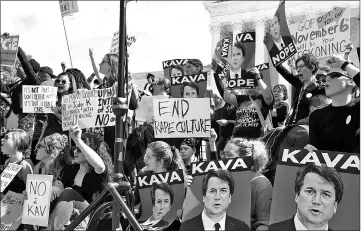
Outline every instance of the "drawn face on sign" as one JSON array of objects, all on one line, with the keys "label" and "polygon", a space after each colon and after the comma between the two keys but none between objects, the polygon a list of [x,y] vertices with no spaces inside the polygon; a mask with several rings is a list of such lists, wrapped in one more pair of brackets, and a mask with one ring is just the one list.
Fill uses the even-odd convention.
[{"label": "drawn face on sign", "polygon": [[279,41],[281,37],[280,32],[280,27],[279,20],[277,16],[278,15],[275,15],[272,20],[270,28],[270,33],[273,38],[273,40],[278,42]]},{"label": "drawn face on sign", "polygon": [[337,209],[336,194],[334,185],[323,178],[317,174],[311,172],[306,174],[299,195],[296,195],[295,200],[297,207],[297,211],[299,218],[303,224],[312,225],[309,227],[321,227],[328,223]]},{"label": "drawn face on sign", "polygon": [[241,49],[237,47],[234,46],[232,50],[232,54],[231,67],[232,71],[238,71],[240,70],[244,60],[244,57]]},{"label": "drawn face on sign", "polygon": [[152,215],[155,220],[161,219],[163,217],[168,213],[171,207],[171,199],[169,194],[160,189],[157,189],[155,192],[155,199],[154,204],[152,210]]},{"label": "drawn face on sign", "polygon": [[222,180],[217,177],[211,177],[208,182],[207,188],[205,197],[203,195],[204,208],[206,212],[206,214],[210,216],[211,217],[216,216],[218,217],[225,213],[228,207],[231,202],[231,197],[232,197],[228,183],[228,182]]},{"label": "drawn face on sign", "polygon": [[13,137],[11,132],[8,132],[1,140],[1,151],[5,154],[10,154],[14,152],[15,150],[15,144],[12,137]]}]

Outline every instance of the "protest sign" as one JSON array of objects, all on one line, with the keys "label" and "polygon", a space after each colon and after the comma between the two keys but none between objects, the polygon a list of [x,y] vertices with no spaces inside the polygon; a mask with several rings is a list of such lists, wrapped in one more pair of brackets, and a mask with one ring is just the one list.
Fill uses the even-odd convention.
[{"label": "protest sign", "polygon": [[[191,174],[193,178],[193,182],[188,188],[185,201],[184,206],[181,230],[206,230],[202,224],[202,219],[198,222],[197,227],[189,227],[189,223],[199,218],[205,206],[209,209],[207,201],[207,195],[203,195],[202,190],[203,182],[204,178],[210,178],[207,184],[207,188],[210,183],[212,178],[217,176],[208,175],[212,169],[214,171],[225,170],[224,174],[231,174],[231,178],[233,178],[234,184],[234,193],[231,192],[231,185],[227,182],[230,190],[226,190],[231,194],[231,200],[229,204],[222,199],[217,203],[221,203],[217,209],[225,210],[227,216],[226,221],[225,230],[229,229],[227,222],[227,218],[230,217],[243,222],[234,222],[237,223],[245,223],[248,227],[250,226],[251,202],[251,173],[250,169],[252,162],[251,157],[246,157],[239,158],[225,159],[215,161],[199,162],[191,163]],[[233,227],[232,230],[245,230],[245,229],[238,227]],[[210,193],[206,189],[206,194]],[[217,213],[222,212],[217,210]]]},{"label": "protest sign", "polygon": [[18,49],[19,43],[19,35],[13,35],[7,37],[1,36],[1,66],[5,66],[14,67],[16,62]]},{"label": "protest sign", "polygon": [[[119,31],[118,31],[114,33],[113,36],[109,53],[119,54]],[[129,36],[127,35],[126,43],[129,48],[133,43],[137,42],[136,41],[136,37],[134,36]]]},{"label": "protest sign", "polygon": [[351,26],[349,6],[345,5],[344,7],[335,7],[331,10],[317,17],[303,20],[289,25],[289,28],[296,46],[297,52],[292,58],[294,64],[294,61],[305,53],[312,53],[318,58],[327,57],[333,54],[340,54],[345,52],[346,46],[350,41],[350,32]]},{"label": "protest sign", "polygon": [[17,229],[21,223],[21,219],[23,208],[24,201],[24,197],[22,194],[11,192],[13,191],[8,191],[6,195],[2,198],[1,203],[1,221],[0,230],[17,230]]},{"label": "protest sign", "polygon": [[297,51],[288,27],[285,15],[285,1],[281,1],[279,7],[276,12],[272,20],[270,28],[270,32],[265,37],[264,42],[266,46],[270,56],[270,58],[274,66],[276,66],[284,62],[294,55]]},{"label": "protest sign", "polygon": [[165,228],[171,224],[177,217],[177,211],[181,209],[183,205],[185,192],[185,188],[183,170],[178,170],[174,171],[152,174],[148,174],[144,176],[137,177],[137,186],[141,200],[142,212],[141,216],[138,220],[143,228],[148,230]]},{"label": "protest sign", "polygon": [[241,33],[236,35],[236,40],[232,47],[232,53],[230,63],[230,70],[226,84],[226,89],[240,89],[245,88],[247,89],[255,87],[255,80],[253,75],[246,71],[255,66],[255,46],[256,36],[255,32],[247,32],[245,33]]},{"label": "protest sign", "polygon": [[56,106],[57,94],[57,87],[45,86],[44,86],[23,85],[23,112],[26,113],[53,113],[51,107],[55,107]]},{"label": "protest sign", "polygon": [[155,138],[168,138],[209,137],[210,135],[211,124],[210,117],[210,102],[208,98],[181,98],[183,99],[169,98],[171,99],[158,100],[154,100],[154,126]]},{"label": "protest sign", "polygon": [[60,0],[59,3],[60,5],[61,15],[63,17],[80,11],[78,9],[77,1],[64,1]]},{"label": "protest sign", "polygon": [[53,175],[47,175],[29,174],[27,177],[26,190],[28,195],[28,199],[24,201],[22,220],[22,224],[27,224],[43,226],[48,227],[48,221],[50,209],[50,203],[52,188]]},{"label": "protest sign", "polygon": [[[318,222],[330,216],[332,217],[328,222],[329,230],[360,230],[360,190],[359,154],[341,153],[341,152],[317,150],[310,153],[306,150],[300,150],[292,148],[285,148],[279,155],[274,184],[271,211],[269,224],[279,223],[279,222],[292,219],[296,212],[297,204],[299,204],[298,211],[303,213],[307,210],[315,209],[319,209],[320,212],[317,216],[317,212],[307,214],[313,221]],[[303,185],[311,187],[315,192],[311,197],[316,194],[325,197],[320,190],[327,190],[332,197],[317,199],[318,202],[312,202],[303,194],[307,191],[301,185],[300,194],[295,193],[295,189],[296,173],[304,166],[313,164],[319,166],[324,163],[328,168],[336,169],[340,174],[344,186],[342,200],[337,205],[337,210],[334,211],[334,203],[336,195],[335,185],[336,181],[330,181],[337,179],[329,171],[324,170],[325,175],[322,178],[332,182],[319,184],[316,180],[319,179],[319,174],[312,177],[307,173],[303,181]],[[280,226],[274,225],[276,229],[280,230]],[[294,202],[296,201],[305,200],[302,202]]]},{"label": "protest sign", "polygon": [[[194,82],[198,87],[198,98],[203,98],[206,91],[207,85],[207,72],[204,72],[200,74],[190,75],[178,76],[170,77],[171,79],[171,96],[174,98],[183,98],[187,93],[187,89],[185,88],[192,88],[188,86],[183,88],[183,84],[185,83]],[[182,96],[182,87],[183,89],[184,94]]]},{"label": "protest sign", "polygon": [[262,80],[265,82],[267,86],[272,86],[271,81],[269,65],[269,63],[264,63],[262,64],[256,65],[256,67],[260,73]]},{"label": "protest sign", "polygon": [[137,121],[141,121],[145,122],[146,121],[150,123],[153,123],[154,121],[154,107],[153,100],[156,99],[166,99],[169,97],[167,96],[143,96],[140,101],[137,109],[136,112],[135,120]]},{"label": "protest sign", "polygon": [[63,131],[69,130],[71,126],[79,125],[80,129],[97,127],[114,126],[115,124],[115,116],[112,110],[112,99],[115,95],[115,87],[110,88],[89,90],[83,90],[73,94],[63,96],[62,103],[62,127]]},{"label": "protest sign", "polygon": [[[185,69],[186,67],[186,65],[190,59],[175,59],[171,60],[163,61],[162,66],[163,66],[164,76],[164,77],[169,79],[170,80],[171,80],[170,76],[183,76],[187,73]],[[199,71],[201,72],[196,74],[199,74],[203,71]]]},{"label": "protest sign", "polygon": [[9,163],[1,174],[1,188],[0,192],[4,192],[4,191],[6,188],[11,182],[18,173],[22,168],[22,166],[18,164],[13,163]]}]

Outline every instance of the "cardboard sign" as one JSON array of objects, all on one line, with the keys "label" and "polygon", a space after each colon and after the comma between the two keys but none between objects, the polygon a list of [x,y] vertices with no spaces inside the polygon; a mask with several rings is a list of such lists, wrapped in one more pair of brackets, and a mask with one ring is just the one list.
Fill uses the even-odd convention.
[{"label": "cardboard sign", "polygon": [[78,9],[77,1],[64,1],[60,0],[59,2],[60,6],[61,16],[63,17],[80,11]]},{"label": "cardboard sign", "polygon": [[[230,173],[234,181],[234,191],[231,197],[231,203],[226,208],[226,215],[244,223],[249,227],[250,226],[251,196],[251,177],[250,166],[252,165],[252,161],[250,157],[244,157],[242,158],[224,159],[215,161],[199,162],[191,163],[191,174],[193,177],[192,185],[188,188],[185,201],[184,206],[181,230],[200,230],[202,224],[196,224],[200,227],[189,227],[189,222],[190,222],[200,216],[205,206],[207,206],[204,202],[204,197],[207,195],[203,195],[202,190],[203,180],[211,170],[215,171],[224,170]],[[240,226],[235,230],[244,230]]]},{"label": "cardboard sign", "polygon": [[143,96],[140,101],[137,109],[136,112],[135,120],[138,121],[153,123],[154,121],[154,105],[153,103],[154,99],[166,99],[169,97],[167,96]]},{"label": "cardboard sign", "polygon": [[[177,217],[177,211],[183,207],[185,188],[183,170],[177,170],[175,171],[158,173],[156,174],[148,174],[137,178],[137,187],[139,190],[141,200],[142,212],[141,216],[138,220],[144,229],[160,229],[165,228],[171,224]],[[151,197],[154,196],[154,205],[153,205]]]},{"label": "cardboard sign", "polygon": [[17,230],[17,229],[21,223],[21,219],[23,208],[24,201],[24,197],[22,194],[11,192],[13,191],[8,191],[6,195],[2,198],[1,203],[1,221],[0,230]]},{"label": "cardboard sign", "polygon": [[[328,224],[329,229],[336,230],[360,230],[360,187],[359,154],[343,153],[340,152],[317,150],[311,153],[306,150],[300,150],[292,148],[285,148],[279,155],[279,159],[276,171],[269,225],[271,223],[270,231],[273,224],[292,219],[296,213],[297,205],[295,201],[295,196],[297,196],[295,189],[296,174],[302,166],[313,164],[319,166],[323,164],[330,168],[335,169],[339,172],[344,189],[342,199],[337,205],[336,213],[329,219]],[[326,202],[326,198],[320,198],[322,206],[314,205],[313,209],[317,207],[323,214],[332,215],[328,213],[334,210],[332,205],[330,208],[330,203],[333,204],[335,198],[332,198],[332,202]],[[316,183],[314,186],[318,191],[325,188]],[[311,203],[306,202],[301,206],[311,206]],[[331,192],[335,197],[334,187],[331,187]],[[276,228],[280,231],[280,225]],[[331,174],[326,175],[331,178]],[[327,185],[325,181],[322,185]],[[316,179],[313,176],[311,179]],[[305,195],[298,195],[303,197]],[[312,182],[311,180],[306,182]]]},{"label": "cardboard sign", "polygon": [[54,107],[56,106],[57,94],[57,87],[45,86],[39,86],[23,85],[23,112],[28,113],[53,113],[53,112],[50,107]]},{"label": "cardboard sign", "polygon": [[116,94],[114,86],[110,88],[89,90],[83,90],[73,94],[63,96],[62,103],[62,127],[63,131],[69,130],[71,126],[79,125],[80,129],[97,127],[114,126],[115,124],[115,116],[112,110],[112,99]]},{"label": "cardboard sign", "polygon": [[[118,31],[113,34],[113,36],[112,41],[109,53],[113,53],[118,54],[119,52],[119,31]],[[128,47],[129,47],[134,43],[136,42],[136,37],[134,36],[128,36],[127,34],[127,40],[126,42]]]},{"label": "cardboard sign", "polygon": [[0,192],[3,192],[22,168],[22,165],[17,164],[13,163],[9,163],[1,174],[1,187]]},{"label": "cardboard sign", "polygon": [[296,48],[288,27],[285,15],[285,1],[280,1],[280,4],[271,22],[270,31],[265,37],[264,42],[266,46],[270,56],[271,61],[275,67],[287,60],[297,52]]},{"label": "cardboard sign", "polygon": [[350,40],[350,33],[351,26],[349,5],[344,7],[336,7],[324,14],[317,17],[300,21],[289,25],[290,30],[298,52],[292,58],[293,62],[305,53],[313,53],[317,58],[328,57],[333,54],[340,54],[345,52],[346,46]]},{"label": "cardboard sign", "polygon": [[23,213],[22,218],[22,223],[27,224],[43,226],[48,227],[48,221],[50,209],[50,202],[52,189],[52,185],[53,175],[47,175],[29,174],[27,178],[26,190],[28,195],[28,199],[24,201]]},{"label": "cardboard sign", "polygon": [[182,76],[186,75],[185,68],[186,65],[189,59],[175,59],[171,60],[163,61],[163,63],[162,64],[164,73],[164,77],[170,79],[171,76]]},{"label": "cardboard sign", "polygon": [[172,138],[205,137],[209,137],[210,135],[211,124],[210,117],[210,102],[208,98],[189,98],[177,99],[171,98],[173,99],[154,100],[154,125],[155,138]]},{"label": "cardboard sign", "polygon": [[1,37],[1,66],[5,66],[14,67],[16,61],[19,43],[19,35],[13,35],[6,38],[2,36]]},{"label": "cardboard sign", "polygon": [[[200,74],[191,75],[177,76],[171,77],[171,96],[174,98],[183,98],[183,96],[181,93],[181,89],[183,85],[183,83],[188,82],[193,82],[197,84],[199,90],[198,97],[199,98],[203,98],[207,88],[207,72],[204,72]],[[186,94],[185,90],[183,94]]]}]

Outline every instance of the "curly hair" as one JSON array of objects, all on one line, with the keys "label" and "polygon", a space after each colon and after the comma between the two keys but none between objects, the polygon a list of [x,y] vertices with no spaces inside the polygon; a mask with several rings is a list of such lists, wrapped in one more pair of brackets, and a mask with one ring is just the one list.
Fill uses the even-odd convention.
[{"label": "curly hair", "polygon": [[306,53],[304,54],[296,60],[296,67],[298,62],[303,61],[306,66],[311,70],[312,74],[316,74],[319,68],[319,62],[315,55],[314,55],[311,53]]},{"label": "curly hair", "polygon": [[71,73],[74,77],[74,81],[75,79],[77,89],[84,89],[91,90],[89,83],[88,83],[86,78],[83,73],[79,70],[75,68],[70,68],[66,70],[65,73]]},{"label": "curly hair", "polygon": [[283,100],[287,100],[288,98],[288,92],[286,86],[282,84],[278,84],[274,86],[273,91],[275,91],[277,89],[281,91],[284,95]]}]

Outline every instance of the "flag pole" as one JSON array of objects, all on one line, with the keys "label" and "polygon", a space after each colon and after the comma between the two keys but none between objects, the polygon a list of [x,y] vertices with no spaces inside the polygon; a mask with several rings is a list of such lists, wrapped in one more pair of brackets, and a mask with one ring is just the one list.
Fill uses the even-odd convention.
[{"label": "flag pole", "polygon": [[67,36],[65,25],[63,17],[64,19],[63,15],[62,17],[63,26],[64,30],[66,39],[68,51],[71,65],[72,69],[73,67],[72,60],[70,50],[68,41]]}]

